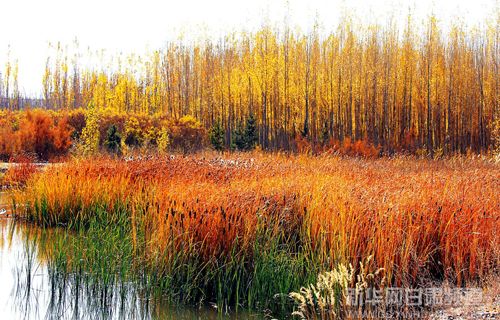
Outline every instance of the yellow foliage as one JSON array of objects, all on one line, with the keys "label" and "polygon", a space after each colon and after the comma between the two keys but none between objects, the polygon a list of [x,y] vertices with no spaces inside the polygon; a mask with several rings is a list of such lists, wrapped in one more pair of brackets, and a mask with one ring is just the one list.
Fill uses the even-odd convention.
[{"label": "yellow foliage", "polygon": [[163,127],[162,128],[157,141],[158,152],[161,154],[165,154],[168,149],[168,148],[170,145],[170,140],[167,128]]},{"label": "yellow foliage", "polygon": [[77,151],[78,154],[84,156],[89,156],[94,155],[98,151],[100,138],[98,121],[99,123],[99,114],[94,107],[89,107],[86,114],[86,125],[83,129],[78,146]]},{"label": "yellow foliage", "polygon": [[140,124],[137,118],[133,116],[131,116],[126,120],[125,127],[125,142],[130,145],[139,144],[144,140],[142,135],[141,132]]},{"label": "yellow foliage", "polygon": [[188,128],[195,129],[200,129],[202,126],[201,122],[197,121],[196,118],[190,115],[186,115],[179,119],[179,122],[184,125]]}]

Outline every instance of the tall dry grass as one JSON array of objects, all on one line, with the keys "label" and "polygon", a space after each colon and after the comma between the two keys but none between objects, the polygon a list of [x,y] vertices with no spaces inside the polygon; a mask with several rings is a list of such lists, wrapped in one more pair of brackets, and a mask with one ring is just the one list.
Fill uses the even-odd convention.
[{"label": "tall dry grass", "polygon": [[65,225],[79,230],[98,225],[119,225],[128,230],[143,269],[152,274],[161,288],[173,295],[186,295],[183,300],[194,301],[205,298],[228,304],[244,301],[253,306],[270,302],[274,294],[295,291],[315,278],[319,271],[333,270],[339,263],[356,266],[372,257],[364,267],[368,273],[384,268],[386,285],[416,287],[430,280],[447,280],[458,285],[471,281],[480,280],[498,269],[498,242],[500,166],[486,161],[461,158],[437,161],[398,157],[373,160],[335,156],[288,156],[257,154],[235,154],[212,159],[162,157],[145,160],[125,161],[108,159],[76,160],[45,170],[28,181],[26,188],[16,196],[16,202],[26,204],[26,210],[15,213],[45,226]]}]

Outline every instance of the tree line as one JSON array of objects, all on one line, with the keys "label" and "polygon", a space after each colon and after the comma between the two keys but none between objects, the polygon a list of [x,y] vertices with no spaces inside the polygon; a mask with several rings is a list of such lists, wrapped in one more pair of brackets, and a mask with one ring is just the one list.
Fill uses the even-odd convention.
[{"label": "tree line", "polygon": [[[486,19],[482,28],[469,28],[459,20],[446,27],[433,15],[420,25],[410,13],[403,28],[392,18],[383,25],[377,22],[362,22],[353,15],[345,12],[336,29],[328,30],[317,24],[306,33],[287,24],[276,26],[266,23],[256,32],[245,31],[229,33],[216,41],[208,37],[192,40],[182,37],[167,43],[164,48],[141,57],[134,55],[100,58],[100,65],[84,65],[82,53],[71,56],[68,47],[54,45],[55,54],[47,59],[41,103],[47,109],[74,110],[91,105],[99,110],[110,110],[165,116],[178,119],[190,115],[199,120],[205,128],[219,127],[223,145],[229,149],[248,120],[254,118],[258,145],[265,149],[290,149],[297,139],[324,145],[346,141],[365,141],[388,150],[406,149],[445,153],[487,152],[495,144],[500,100],[499,74],[500,58],[500,15],[497,11],[494,19]],[[22,108],[17,79],[17,68],[8,64],[2,88],[1,107],[14,110]]]}]

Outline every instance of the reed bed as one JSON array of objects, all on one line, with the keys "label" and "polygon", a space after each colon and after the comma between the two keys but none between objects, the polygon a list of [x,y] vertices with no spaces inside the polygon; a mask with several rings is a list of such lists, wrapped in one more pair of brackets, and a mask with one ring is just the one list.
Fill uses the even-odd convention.
[{"label": "reed bed", "polygon": [[[314,281],[319,272],[335,269],[338,264],[358,266],[362,261],[370,261],[364,266],[366,273],[384,269],[385,285],[418,287],[429,281],[448,281],[457,285],[480,281],[498,269],[500,260],[500,238],[498,234],[500,197],[500,166],[492,162],[462,158],[443,160],[430,160],[398,157],[373,160],[327,155],[314,157],[306,155],[294,156],[258,154],[234,154],[212,159],[158,157],[129,161],[108,159],[74,160],[34,175],[23,190],[15,195],[15,202],[27,205],[15,213],[44,226],[65,226],[74,230],[121,234],[114,251],[120,251],[120,242],[125,244],[131,272],[143,274],[144,288],[165,293],[174,300],[195,303],[205,300],[216,302],[219,309],[242,304],[258,308],[283,306],[290,302],[286,294]],[[112,241],[109,235],[102,238]]]}]

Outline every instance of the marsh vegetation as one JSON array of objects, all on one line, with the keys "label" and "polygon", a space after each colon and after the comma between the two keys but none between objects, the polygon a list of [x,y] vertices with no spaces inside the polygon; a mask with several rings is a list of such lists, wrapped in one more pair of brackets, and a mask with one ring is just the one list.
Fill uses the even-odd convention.
[{"label": "marsh vegetation", "polygon": [[127,295],[146,297],[140,303],[153,303],[155,296],[174,304],[216,306],[220,312],[250,309],[285,314],[294,310],[294,301],[289,294],[317,281],[318,274],[350,265],[354,266],[354,275],[359,274],[361,264],[367,274],[383,269],[383,282],[377,282],[377,286],[418,288],[430,283],[450,283],[458,287],[481,284],[498,269],[500,240],[497,234],[500,169],[495,161],[459,157],[446,160],[429,160],[404,157],[365,159],[330,155],[316,156],[304,155],[294,156],[253,153],[210,158],[160,157],[128,161],[109,158],[75,160],[32,173],[22,189],[13,193],[13,202],[24,205],[15,208],[14,215],[44,229],[55,228],[67,234],[50,243],[53,249],[44,259],[63,283],[70,280],[79,288],[72,292],[74,298],[85,291],[101,303],[115,305],[131,303]]}]

